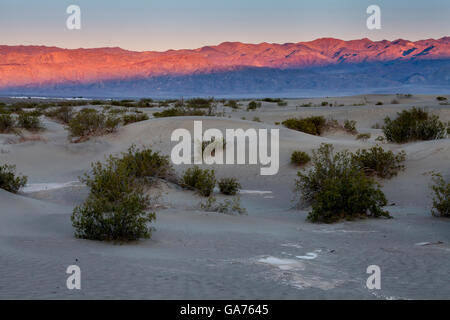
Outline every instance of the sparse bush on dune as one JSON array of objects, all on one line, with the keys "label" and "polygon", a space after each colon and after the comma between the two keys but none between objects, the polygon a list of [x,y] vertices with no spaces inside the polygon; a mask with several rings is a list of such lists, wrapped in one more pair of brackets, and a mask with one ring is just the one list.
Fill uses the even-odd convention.
[{"label": "sparse bush on dune", "polygon": [[246,209],[241,206],[240,202],[240,198],[238,197],[233,198],[232,200],[226,199],[222,202],[218,202],[215,197],[211,196],[204,202],[200,202],[200,208],[206,211],[223,213],[228,214],[246,214]]},{"label": "sparse bush on dune", "polygon": [[291,129],[303,132],[314,135],[321,135],[325,130],[327,122],[323,116],[313,116],[305,118],[290,118],[282,122],[283,125],[288,128]]},{"label": "sparse bush on dune", "polygon": [[103,113],[99,112],[94,109],[86,108],[77,113],[68,123],[69,137],[72,138],[79,138],[73,142],[79,142],[89,138],[89,137],[99,135],[110,133],[115,131],[120,123],[120,119],[113,116],[108,115],[108,116]]},{"label": "sparse bush on dune", "polygon": [[312,204],[312,211],[308,214],[308,219],[314,222],[324,222],[329,223],[338,221],[341,219],[352,219],[368,217],[390,217],[388,213],[381,208],[387,204],[386,197],[375,180],[371,177],[364,174],[359,167],[354,164],[351,154],[347,151],[339,152],[334,154],[332,145],[327,144],[322,144],[318,150],[313,152],[313,167],[309,172],[303,173],[299,170],[296,182],[296,190],[305,204]]},{"label": "sparse bush on dune", "polygon": [[384,103],[380,101],[378,101],[375,105],[379,106],[377,105],[383,105]]},{"label": "sparse bush on dune", "polygon": [[433,203],[432,214],[435,216],[450,218],[450,182],[448,181],[446,182],[441,174],[434,173],[433,176],[433,184],[431,188],[433,192]]},{"label": "sparse bush on dune", "polygon": [[344,122],[344,128],[348,133],[355,134],[357,133],[356,124],[357,122],[354,120],[350,120],[346,119]]},{"label": "sparse bush on dune", "polygon": [[239,107],[238,102],[235,100],[228,100],[225,104],[224,102],[224,106],[227,106],[233,109],[238,109]]},{"label": "sparse bush on dune", "polygon": [[168,117],[185,116],[206,116],[208,115],[205,111],[201,110],[190,109],[183,107],[172,107],[172,108],[164,110],[160,112],[156,112],[152,115],[156,118]]},{"label": "sparse bush on dune", "polygon": [[181,185],[185,188],[196,190],[199,194],[203,196],[208,197],[213,193],[213,190],[216,184],[215,172],[214,170],[202,169],[196,165],[187,169],[184,174],[181,180]]},{"label": "sparse bush on dune", "polygon": [[356,137],[357,140],[361,140],[365,141],[371,138],[371,134],[369,133],[360,133],[362,134],[358,134]]},{"label": "sparse bush on dune", "polygon": [[253,101],[249,102],[247,107],[247,111],[251,110],[255,110],[261,107],[261,102],[260,102]]},{"label": "sparse bush on dune", "polygon": [[61,106],[52,110],[46,111],[45,115],[50,118],[64,124],[68,124],[73,117],[74,116],[74,112],[72,108],[68,106]]},{"label": "sparse bush on dune", "polygon": [[71,217],[76,236],[81,238],[93,240],[104,240],[125,241],[136,240],[140,238],[150,238],[152,229],[146,225],[155,219],[155,213],[148,213],[146,211],[150,205],[149,197],[145,195],[143,187],[134,177],[129,174],[128,168],[111,156],[104,165],[99,162],[92,164],[92,173],[81,179],[90,189],[90,194],[83,204],[75,208]]},{"label": "sparse bush on dune", "polygon": [[161,155],[159,152],[155,152],[148,148],[139,148],[133,145],[124,153],[122,153],[120,158],[115,157],[115,161],[117,162],[128,170],[128,175],[142,180],[148,185],[153,184],[153,180],[156,179],[175,180],[175,174],[171,163],[169,157]]},{"label": "sparse bush on dune", "polygon": [[237,180],[236,178],[223,178],[218,181],[218,185],[221,193],[227,195],[236,195],[239,191],[241,189],[241,185]]},{"label": "sparse bush on dune", "polygon": [[361,149],[356,151],[356,153],[352,154],[352,159],[353,163],[362,169],[366,174],[371,175],[375,175],[381,178],[389,179],[397,175],[399,171],[405,170],[404,162],[406,157],[405,151],[402,151],[395,155],[392,151],[386,151],[381,147],[377,145],[369,149]]},{"label": "sparse bush on dune", "polygon": [[105,163],[95,162],[92,166],[92,172],[81,179],[90,189],[90,193],[87,199],[82,205],[75,208],[72,215],[72,222],[78,237],[95,240],[116,240],[121,241],[136,240],[140,238],[150,238],[152,229],[146,225],[155,219],[155,213],[145,212],[151,205],[150,199],[144,192],[144,188],[154,185],[154,178],[169,179],[174,176],[173,169],[168,158],[147,148],[140,149],[133,145],[127,151],[118,156],[110,156]]},{"label": "sparse bush on dune", "polygon": [[20,188],[26,185],[27,181],[27,177],[25,176],[16,176],[16,168],[14,165],[10,165],[4,164],[6,165],[0,165],[0,189],[3,189],[9,192],[16,193],[18,192]]},{"label": "sparse bush on dune", "polygon": [[31,115],[25,112],[20,112],[17,121],[17,126],[24,129],[31,131],[38,131],[42,129],[42,126],[40,120],[38,116]]},{"label": "sparse bush on dune", "polygon": [[0,133],[9,133],[14,132],[15,126],[16,126],[16,122],[14,118],[9,114],[0,114]]},{"label": "sparse bush on dune", "polygon": [[413,107],[411,110],[404,110],[398,114],[396,119],[392,120],[387,116],[384,121],[383,131],[388,141],[399,143],[403,143],[416,140],[432,140],[445,138],[447,131],[447,124],[440,122],[438,116],[431,115],[426,111],[422,109]]},{"label": "sparse bush on dune", "polygon": [[300,151],[296,150],[298,151],[294,151],[291,155],[291,163],[295,165],[301,166],[306,165],[309,161],[310,163],[311,158],[306,152]]},{"label": "sparse bush on dune", "polygon": [[144,113],[140,113],[138,114],[131,114],[123,115],[122,118],[123,125],[126,125],[132,123],[144,121],[149,119],[148,115]]},{"label": "sparse bush on dune", "polygon": [[442,96],[438,96],[437,98],[436,96],[436,100],[441,101],[446,101],[447,99],[447,98]]}]

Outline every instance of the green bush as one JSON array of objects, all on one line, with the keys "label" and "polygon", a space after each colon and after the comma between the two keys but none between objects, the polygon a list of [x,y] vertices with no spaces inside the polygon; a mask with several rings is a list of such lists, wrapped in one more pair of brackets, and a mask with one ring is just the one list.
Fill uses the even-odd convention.
[{"label": "green bush", "polygon": [[278,104],[277,105],[281,107],[286,106],[289,104],[285,101],[280,101],[276,103]]},{"label": "green bush", "polygon": [[205,202],[199,203],[202,210],[213,212],[218,212],[228,214],[232,214],[236,213],[241,214],[246,214],[246,209],[241,206],[239,197],[236,197],[231,200],[227,199],[222,202],[218,202],[216,198],[211,196]]},{"label": "green bush", "polygon": [[94,109],[86,108],[77,113],[68,123],[69,137],[74,138],[74,137],[87,138],[90,136],[105,134],[113,132],[116,130],[120,122],[120,118],[117,118],[113,116],[107,116],[103,113],[99,112]]},{"label": "green bush", "polygon": [[357,140],[361,140],[365,141],[371,138],[371,134],[369,133],[360,133],[362,134],[358,134],[356,137]]},{"label": "green bush", "polygon": [[311,158],[306,152],[300,151],[294,151],[291,155],[291,163],[295,165],[301,166],[306,165],[309,161],[310,163]]},{"label": "green bush", "polygon": [[169,158],[160,154],[159,152],[154,152],[148,148],[141,149],[136,147],[135,145],[132,145],[127,152],[121,154],[121,158],[114,158],[116,162],[124,167],[128,170],[128,175],[143,180],[148,184],[152,184],[154,178],[158,178],[159,179],[174,180],[175,174]]},{"label": "green bush", "polygon": [[208,197],[213,193],[213,190],[216,184],[215,171],[206,169],[201,169],[196,165],[187,169],[183,175],[181,183],[183,187],[195,190],[203,196]]},{"label": "green bush", "polygon": [[189,109],[182,107],[172,107],[174,108],[167,109],[160,112],[156,112],[152,115],[156,118],[168,117],[185,116],[206,116],[207,114],[205,111],[201,110]]},{"label": "green bush", "polygon": [[381,147],[377,145],[369,149],[359,149],[356,153],[352,154],[352,160],[354,164],[362,169],[366,174],[371,175],[375,175],[381,178],[385,178],[389,179],[397,175],[399,171],[405,170],[404,162],[406,157],[405,151],[402,151],[396,155],[391,151],[386,151]]},{"label": "green bush", "polygon": [[155,220],[155,213],[148,213],[146,211],[150,205],[149,197],[145,195],[143,187],[130,173],[129,168],[116,158],[111,156],[107,160],[105,164],[98,162],[92,164],[92,172],[90,175],[86,174],[81,180],[90,188],[90,194],[84,203],[80,206],[75,207],[71,219],[77,237],[94,240],[104,240],[125,241],[136,240],[140,238],[150,238],[152,230],[146,224]]},{"label": "green bush", "polygon": [[401,143],[417,140],[432,140],[445,138],[447,129],[447,125],[439,121],[439,116],[430,116],[426,111],[415,107],[410,110],[404,110],[399,114],[395,120],[391,120],[389,117],[385,118],[383,128],[382,128],[387,140],[392,142]]},{"label": "green bush", "polygon": [[350,120],[346,119],[344,122],[344,129],[348,132],[352,134],[356,134],[357,133],[356,124],[357,122],[354,120]]},{"label": "green bush", "polygon": [[261,103],[260,102],[252,101],[248,103],[247,110],[254,110],[261,107]]},{"label": "green bush", "polygon": [[438,96],[437,98],[436,96],[436,100],[441,101],[446,101],[447,99],[447,98],[442,96]]},{"label": "green bush", "polygon": [[434,191],[433,200],[433,206],[432,213],[434,216],[438,216],[450,218],[450,182],[445,181],[441,174],[434,174],[433,179],[434,185],[431,186],[433,193]]},{"label": "green bush", "polygon": [[9,114],[0,114],[0,133],[8,133],[13,132],[16,125],[16,122],[14,118]]},{"label": "green bush", "polygon": [[141,114],[128,114],[123,116],[122,119],[123,124],[126,125],[132,123],[148,120],[149,118],[147,114],[143,113]]},{"label": "green bush", "polygon": [[39,117],[31,115],[27,114],[29,113],[22,112],[19,115],[17,122],[18,127],[31,131],[38,131],[42,129],[42,126]]},{"label": "green bush", "polygon": [[3,189],[9,192],[16,193],[18,192],[20,188],[25,186],[27,182],[27,177],[23,176],[16,176],[15,172],[16,168],[15,166],[6,164],[1,166],[0,167],[0,189]]},{"label": "green bush", "polygon": [[375,104],[378,106],[379,105],[383,105],[383,102],[379,101]]},{"label": "green bush", "polygon": [[327,106],[330,104],[328,102],[324,101],[322,103],[321,101],[321,106]]},{"label": "green bush", "polygon": [[282,122],[283,125],[288,128],[291,129],[303,132],[314,135],[318,135],[322,134],[326,127],[327,121],[323,116],[312,116],[305,118],[290,118]]},{"label": "green bush", "polygon": [[231,107],[233,109],[238,109],[239,107],[238,102],[235,100],[229,100],[223,105],[226,106]]},{"label": "green bush", "polygon": [[333,147],[328,144],[322,144],[318,150],[313,152],[313,169],[306,173],[298,172],[298,178],[296,181],[296,190],[301,196],[305,204],[312,204],[312,211],[308,214],[308,219],[314,222],[324,222],[329,223],[337,221],[341,219],[352,219],[364,217],[390,217],[388,213],[381,208],[387,204],[386,197],[372,177],[367,176],[353,163],[351,155],[348,151],[339,152],[333,155]]},{"label": "green bush", "polygon": [[47,111],[45,114],[46,116],[59,122],[64,124],[68,124],[72,119],[74,115],[74,112],[72,108],[68,106],[62,106],[56,108],[52,110]]},{"label": "green bush", "polygon": [[241,189],[241,185],[237,180],[236,178],[223,178],[219,180],[218,185],[221,193],[227,195],[236,195],[239,191]]}]

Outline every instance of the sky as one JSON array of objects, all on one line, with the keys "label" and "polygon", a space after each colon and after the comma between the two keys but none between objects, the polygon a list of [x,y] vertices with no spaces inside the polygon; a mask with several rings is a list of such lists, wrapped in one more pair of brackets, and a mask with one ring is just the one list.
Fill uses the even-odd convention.
[{"label": "sky", "polygon": [[[346,40],[366,38],[373,40],[393,40],[401,38],[411,40],[438,38],[450,35],[450,0],[317,0],[311,1],[297,0],[111,0],[0,0],[0,45],[42,45],[72,48],[117,47],[135,51],[181,49],[189,49],[218,44],[227,41],[238,41],[248,43],[279,43],[308,41],[324,37],[332,37]],[[81,30],[68,30],[65,22],[69,16],[65,11],[70,4],[77,4],[81,9]],[[381,30],[369,30],[366,26],[367,6],[377,4],[381,9]]]}]

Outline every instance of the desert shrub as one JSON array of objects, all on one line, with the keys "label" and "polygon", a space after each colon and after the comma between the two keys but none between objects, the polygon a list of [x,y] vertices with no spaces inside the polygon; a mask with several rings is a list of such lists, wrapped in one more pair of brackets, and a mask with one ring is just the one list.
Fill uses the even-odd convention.
[{"label": "desert shrub", "polygon": [[391,102],[391,104],[399,104],[399,101],[397,99],[393,99]]},{"label": "desert shrub", "polygon": [[280,125],[280,122],[277,121],[273,123],[276,125]]},{"label": "desert shrub", "polygon": [[241,185],[237,180],[236,178],[223,178],[218,181],[218,185],[221,193],[227,195],[236,195],[239,191],[241,189]]},{"label": "desert shrub", "polygon": [[20,188],[26,185],[27,181],[27,177],[25,176],[16,176],[16,167],[13,165],[9,165],[5,164],[0,166],[0,189],[3,189],[9,192],[16,193],[18,192]]},{"label": "desert shrub", "polygon": [[143,108],[152,107],[155,106],[151,103],[153,103],[153,99],[147,98],[141,98],[137,103],[137,107],[139,108]]},{"label": "desert shrub", "polygon": [[116,115],[122,114],[120,115],[127,113],[128,109],[129,108],[114,108],[116,109],[111,109],[109,110],[109,114]]},{"label": "desert shrub", "polygon": [[311,102],[307,103],[305,103],[297,107],[312,107],[313,106]]},{"label": "desert shrub", "polygon": [[383,105],[383,102],[379,101],[374,105]]},{"label": "desert shrub", "polygon": [[323,132],[326,127],[326,119],[322,116],[313,116],[305,118],[291,118],[284,121],[281,123],[287,128],[307,133],[314,135],[319,135]]},{"label": "desert shrub", "polygon": [[146,225],[155,219],[155,213],[148,213],[146,211],[150,205],[149,197],[145,195],[143,187],[133,176],[129,174],[129,170],[124,163],[112,156],[107,159],[105,164],[98,162],[92,164],[92,174],[87,174],[81,179],[90,189],[90,194],[86,200],[82,205],[75,207],[71,219],[77,237],[94,240],[106,240],[123,241],[136,240],[140,238],[150,238],[152,229]]},{"label": "desert shrub", "polygon": [[433,174],[433,180],[434,184],[431,186],[433,193],[433,205],[432,214],[435,216],[447,217],[448,219],[450,216],[450,182],[445,181],[441,174]]},{"label": "desert shrub", "polygon": [[194,108],[192,109],[199,108],[207,109],[211,108],[214,101],[212,98],[208,99],[202,98],[193,98],[186,101],[186,104],[188,108]]},{"label": "desert shrub", "polygon": [[356,151],[356,153],[352,154],[352,162],[357,166],[361,168],[366,174],[371,175],[375,175],[381,178],[385,178],[389,179],[397,175],[399,171],[405,170],[404,162],[406,157],[405,151],[402,151],[395,155],[392,151],[386,151],[381,147],[377,145],[369,149],[361,149]]},{"label": "desert shrub", "polygon": [[216,183],[215,170],[201,169],[196,165],[187,169],[183,175],[181,182],[181,185],[185,188],[196,190],[200,194],[203,196],[208,197],[212,194]]},{"label": "desert shrub", "polygon": [[16,122],[14,118],[9,114],[0,114],[0,133],[6,133],[13,132],[16,125]]},{"label": "desert shrub", "polygon": [[266,98],[262,99],[262,101],[266,102],[275,103],[283,102],[283,100],[279,98]]},{"label": "desert shrub", "polygon": [[262,104],[260,102],[252,101],[248,103],[247,110],[254,110],[261,107]]},{"label": "desert shrub", "polygon": [[205,111],[201,110],[189,109],[182,107],[172,107],[174,108],[167,109],[160,112],[156,112],[152,115],[156,118],[168,117],[185,116],[206,116],[207,114]]},{"label": "desert shrub", "polygon": [[131,114],[123,115],[122,119],[123,125],[126,125],[132,123],[148,120],[149,118],[147,114],[143,113],[138,113],[140,114]]},{"label": "desert shrub", "polygon": [[42,126],[39,117],[32,115],[29,114],[25,112],[21,112],[18,117],[17,123],[18,127],[31,131],[38,131],[42,129]]},{"label": "desert shrub", "polygon": [[231,107],[233,109],[238,109],[239,107],[238,102],[235,100],[229,100],[223,105],[226,106]]},{"label": "desert shrub", "polygon": [[205,202],[201,202],[200,205],[201,209],[212,212],[218,212],[228,214],[246,214],[246,209],[241,206],[239,197],[236,197],[231,200],[227,199],[222,202],[218,202],[215,197],[211,196]]},{"label": "desert shrub", "polygon": [[94,109],[86,108],[77,113],[68,123],[69,137],[78,137],[83,138],[95,135],[107,134],[115,131],[120,123],[120,119],[113,116],[108,115],[108,116],[103,113],[99,112]]},{"label": "desert shrub", "polygon": [[168,157],[162,155],[158,152],[153,152],[151,149],[147,148],[140,149],[133,145],[124,153],[122,153],[120,158],[115,158],[115,161],[127,169],[127,174],[138,179],[141,179],[151,185],[154,178],[165,179],[169,180],[174,179],[175,176],[172,165]]},{"label": "desert shrub", "polygon": [[361,140],[365,141],[369,139],[370,139],[371,135],[370,133],[360,133],[362,134],[358,134],[356,137],[357,140]]},{"label": "desert shrub", "polygon": [[350,120],[346,119],[344,122],[344,129],[348,132],[352,134],[353,134],[357,133],[356,124],[357,122],[354,120]]},{"label": "desert shrub", "polygon": [[439,116],[430,116],[427,111],[415,107],[410,110],[404,110],[398,114],[396,120],[391,120],[388,116],[384,121],[383,131],[388,141],[400,143],[416,140],[429,140],[445,138],[447,125],[439,121]]},{"label": "desert shrub", "polygon": [[389,217],[388,213],[381,208],[387,204],[386,197],[375,180],[371,177],[367,176],[353,163],[351,155],[348,151],[340,152],[333,154],[333,147],[328,144],[322,144],[318,150],[313,152],[313,168],[309,172],[303,173],[299,170],[296,182],[296,192],[300,193],[301,198],[305,204],[312,204],[312,210],[308,216],[309,221],[330,223],[343,219],[353,219],[363,217]]},{"label": "desert shrub", "polygon": [[330,104],[326,101],[322,101],[324,102],[321,102],[321,106],[327,106]]},{"label": "desert shrub", "polygon": [[278,104],[277,105],[281,107],[286,106],[289,104],[285,101],[280,101],[276,103]]},{"label": "desert shrub", "polygon": [[447,99],[447,98],[442,96],[438,96],[437,98],[436,96],[436,100],[441,101],[446,101]]},{"label": "desert shrub", "polygon": [[261,122],[261,119],[258,117],[254,117],[252,120],[252,121],[257,122]]},{"label": "desert shrub", "polygon": [[67,106],[62,106],[48,111],[44,114],[48,117],[64,124],[68,124],[73,117],[74,116],[74,112],[72,108]]},{"label": "desert shrub", "polygon": [[301,166],[306,165],[311,159],[311,158],[306,152],[300,151],[294,151],[291,155],[291,163],[296,165]]}]

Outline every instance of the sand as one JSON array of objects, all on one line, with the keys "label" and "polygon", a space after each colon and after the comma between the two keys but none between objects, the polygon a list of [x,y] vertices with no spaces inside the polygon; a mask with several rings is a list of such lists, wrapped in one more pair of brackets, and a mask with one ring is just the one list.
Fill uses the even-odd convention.
[{"label": "sand", "polygon": [[[400,104],[390,104],[395,95],[370,95],[366,106],[296,108],[300,103],[328,101],[352,105],[363,101],[363,96],[320,99],[289,99],[287,108],[264,102],[261,109],[251,112],[226,110],[225,117],[188,117],[153,119],[123,127],[116,133],[77,144],[68,144],[67,133],[61,125],[45,120],[44,140],[10,144],[11,135],[0,135],[0,163],[16,164],[18,171],[29,177],[29,184],[17,196],[0,189],[0,299],[232,299],[450,299],[450,220],[431,216],[430,178],[429,171],[434,170],[450,175],[450,139],[399,145],[383,143],[385,149],[406,152],[406,170],[390,180],[381,181],[389,202],[388,210],[395,219],[372,219],[332,224],[312,224],[306,220],[308,209],[298,210],[292,200],[295,176],[298,169],[289,164],[290,153],[297,148],[309,152],[324,142],[332,143],[337,150],[348,149],[353,150],[374,145],[381,130],[371,128],[376,123],[382,123],[383,118],[411,106],[426,106],[445,121],[450,121],[450,107],[437,104],[433,96],[416,96],[400,99]],[[154,232],[151,239],[121,245],[76,239],[69,219],[73,207],[83,202],[90,191],[78,181],[78,177],[89,170],[91,161],[103,160],[106,155],[125,151],[131,144],[146,145],[169,155],[174,143],[170,142],[170,133],[177,128],[193,129],[193,120],[203,120],[203,128],[280,128],[280,170],[276,176],[260,176],[259,165],[213,165],[218,177],[238,177],[245,191],[240,196],[248,215],[238,216],[201,211],[197,204],[204,199],[192,192],[183,190],[169,183],[161,183],[153,193],[161,193]],[[339,131],[330,132],[318,137],[290,130],[274,124],[290,116],[323,115],[341,121],[345,119],[356,120],[358,132],[373,134],[368,141],[359,141],[352,135]],[[82,274],[82,290],[68,290],[66,286],[66,267],[73,264],[80,266]],[[366,288],[367,267],[374,264],[381,267],[381,290],[370,290]],[[179,174],[188,166],[176,166]],[[262,122],[248,121],[258,116]],[[146,111],[150,114],[159,109],[153,108]],[[374,106],[377,101],[383,101],[384,105]]]}]

